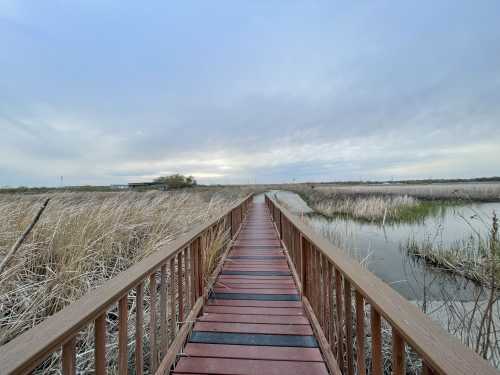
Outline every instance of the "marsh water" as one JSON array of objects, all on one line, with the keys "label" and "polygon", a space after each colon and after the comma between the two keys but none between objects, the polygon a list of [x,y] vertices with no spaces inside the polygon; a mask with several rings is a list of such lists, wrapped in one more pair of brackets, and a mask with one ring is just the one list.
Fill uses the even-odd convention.
[{"label": "marsh water", "polygon": [[473,282],[461,276],[457,276],[429,265],[407,254],[405,246],[410,238],[418,242],[427,241],[446,247],[467,240],[472,236],[486,238],[491,224],[492,211],[500,212],[500,203],[486,203],[438,206],[431,214],[421,220],[410,223],[396,223],[384,225],[345,218],[328,218],[314,213],[297,194],[285,191],[274,191],[275,195],[297,214],[301,215],[305,221],[317,231],[351,255],[409,300],[431,302],[451,299],[464,302],[473,300],[478,288]]}]

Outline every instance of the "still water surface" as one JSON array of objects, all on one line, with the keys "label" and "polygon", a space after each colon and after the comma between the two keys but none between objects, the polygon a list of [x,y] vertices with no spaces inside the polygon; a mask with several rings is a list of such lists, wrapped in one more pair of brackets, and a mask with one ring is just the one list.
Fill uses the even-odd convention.
[{"label": "still water surface", "polygon": [[486,238],[490,226],[493,210],[500,214],[500,203],[482,203],[440,207],[431,215],[416,223],[379,224],[363,222],[345,218],[330,219],[314,213],[296,193],[283,191],[274,191],[278,198],[284,202],[297,214],[301,215],[308,224],[335,244],[346,250],[349,254],[365,264],[367,268],[390,285],[408,300],[427,301],[450,300],[469,301],[473,299],[477,288],[474,283],[463,277],[450,274],[428,265],[407,255],[404,246],[411,237],[418,242],[430,240],[435,244],[446,246],[465,240],[471,236]]}]

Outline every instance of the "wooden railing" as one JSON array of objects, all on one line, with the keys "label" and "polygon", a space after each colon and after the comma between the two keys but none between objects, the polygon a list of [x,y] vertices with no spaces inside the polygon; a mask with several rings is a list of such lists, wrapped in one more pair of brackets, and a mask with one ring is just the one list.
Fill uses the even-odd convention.
[{"label": "wooden railing", "polygon": [[[46,320],[0,348],[0,374],[25,374],[37,369],[43,373],[45,363],[50,356],[61,350],[61,369],[63,374],[75,374],[78,336],[84,330],[94,327],[94,373],[100,375],[106,374],[109,362],[120,375],[127,374],[129,366],[135,368],[135,374],[142,375],[146,369],[148,373],[167,372],[182,344],[180,339],[186,336],[187,328],[201,307],[207,294],[207,284],[211,281],[206,268],[207,251],[222,231],[232,238],[236,235],[251,203],[251,194],[224,214],[208,224],[201,225],[126,270]],[[116,335],[118,339],[118,349],[117,358],[109,358],[106,352],[109,335]],[[135,333],[131,335],[128,318],[131,305],[135,310]],[[118,307],[117,329],[110,331],[107,326],[108,319],[116,319],[115,315],[108,315]],[[145,327],[145,313],[149,314],[147,321],[150,327]],[[144,361],[146,350],[148,362]]]},{"label": "wooden railing", "polygon": [[[378,375],[384,372],[391,372],[398,375],[406,373],[405,357],[406,349],[411,349],[412,354],[419,357],[423,374],[461,374],[465,375],[478,374],[499,374],[496,370],[474,352],[463,345],[385,283],[319,235],[273,198],[266,196],[266,202],[284,244],[287,249],[305,304],[310,303],[331,349],[343,374],[365,374],[367,369],[372,374]],[[391,328],[384,331],[383,327]]]}]

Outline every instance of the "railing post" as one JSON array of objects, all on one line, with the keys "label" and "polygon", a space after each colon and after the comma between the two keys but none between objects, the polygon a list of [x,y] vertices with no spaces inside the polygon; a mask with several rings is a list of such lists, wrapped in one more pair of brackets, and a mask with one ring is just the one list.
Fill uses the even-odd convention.
[{"label": "railing post", "polygon": [[280,239],[284,240],[283,239],[283,233],[282,218],[281,211],[277,211],[279,212],[279,233]]},{"label": "railing post", "polygon": [[104,313],[95,320],[94,330],[95,340],[94,356],[95,354],[95,371],[96,375],[106,375],[106,314]]},{"label": "railing post", "polygon": [[308,285],[306,277],[306,266],[307,262],[306,243],[306,239],[302,236],[304,235],[300,234],[300,253],[301,261],[300,259],[301,265],[301,274],[300,274],[302,286],[302,294],[307,296],[307,289]]},{"label": "railing post", "polygon": [[366,374],[365,357],[365,346],[364,344],[365,340],[364,319],[365,321],[364,301],[363,296],[357,291],[355,292],[356,316],[356,346],[357,350],[356,353],[357,365],[358,373],[362,374]]},{"label": "railing post", "polygon": [[179,316],[178,318],[179,322],[182,322],[184,318],[184,307],[183,286],[182,261],[182,252],[181,250],[178,254],[177,259],[177,275],[178,297],[178,302]]},{"label": "railing post", "polygon": [[348,375],[354,375],[353,351],[352,338],[352,305],[351,298],[352,300],[351,289],[351,285],[348,279],[344,275],[344,305],[345,309],[346,343],[347,359]]},{"label": "railing post", "polygon": [[[170,330],[168,342],[168,346],[169,346],[174,339],[176,334],[176,284],[175,286],[176,281],[175,264],[176,257],[175,256],[170,259],[170,282],[169,286],[170,292],[170,326],[169,330]],[[165,350],[165,354],[168,350],[168,347]]]},{"label": "railing post", "polygon": [[157,368],[158,364],[158,358],[156,334],[156,305],[157,295],[156,276],[156,272],[153,272],[149,278],[150,302],[150,338],[151,364],[152,371],[155,372]]},{"label": "railing post", "polygon": [[341,371],[344,371],[344,365],[343,344],[344,340],[343,329],[344,324],[343,314],[342,281],[342,276],[339,270],[335,266],[335,292],[336,296],[337,318],[337,352],[337,357]]},{"label": "railing post", "polygon": [[403,338],[393,327],[392,332],[392,370],[394,375],[403,375],[405,372],[405,352],[404,348],[405,346]]},{"label": "railing post", "polygon": [[372,374],[377,375],[382,375],[383,371],[382,362],[383,364],[382,351],[381,325],[381,319],[380,315],[372,305],[371,307],[371,325],[372,347]]},{"label": "railing post", "polygon": [[75,351],[76,339],[77,338],[73,337],[63,345],[62,354],[62,369],[63,375],[76,375],[76,356]]},{"label": "railing post", "polygon": [[118,343],[118,347],[119,351],[118,356],[118,373],[121,375],[127,375],[128,369],[128,295],[124,295],[119,301],[119,312]]},{"label": "railing post", "polygon": [[197,282],[196,277],[196,262],[195,258],[196,258],[194,242],[191,242],[190,247],[189,245],[190,255],[190,288],[191,306],[194,306],[195,302],[197,298],[196,289]]},{"label": "railing post", "polygon": [[204,281],[203,277],[204,257],[204,246],[205,248],[204,234],[201,234],[198,240],[198,289],[199,293],[197,297],[198,297],[202,296],[203,292]]},{"label": "railing post", "polygon": [[233,239],[235,234],[234,220],[233,217],[233,210],[231,210],[230,213],[230,231],[231,239]]},{"label": "railing post", "polygon": [[167,267],[165,263],[160,267],[160,357],[161,359],[168,349],[168,332],[167,321],[168,317],[167,306]]},{"label": "railing post", "polygon": [[143,304],[144,298],[143,285],[142,281],[136,288],[136,321],[135,344],[135,361],[136,375],[142,375],[144,366],[143,351],[143,342],[144,330],[143,326],[144,322],[144,308]]}]

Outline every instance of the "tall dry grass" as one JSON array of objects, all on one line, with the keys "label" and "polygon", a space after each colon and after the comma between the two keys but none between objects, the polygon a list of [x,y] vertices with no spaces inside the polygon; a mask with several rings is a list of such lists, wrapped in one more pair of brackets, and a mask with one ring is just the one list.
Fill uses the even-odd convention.
[{"label": "tall dry grass", "polygon": [[[53,195],[49,205],[27,240],[0,276],[0,344],[6,343],[82,296],[88,291],[100,285],[134,263],[162,247],[197,224],[207,221],[225,211],[246,193],[241,190],[233,189],[229,191],[192,192],[102,193],[61,193]],[[0,258],[4,255],[31,220],[44,196],[36,195],[1,195],[0,203]],[[91,331],[88,337],[91,342]]]},{"label": "tall dry grass", "polygon": [[431,200],[459,200],[482,201],[500,201],[500,183],[440,183],[438,184],[390,184],[384,185],[380,184],[374,185],[318,185],[313,188],[324,193],[375,195],[385,195],[410,196],[416,198]]},{"label": "tall dry grass", "polygon": [[397,219],[404,210],[415,208],[419,203],[417,199],[407,196],[396,196],[390,197],[376,196],[360,197],[356,198],[348,196],[342,197],[330,198],[313,202],[313,206],[316,211],[327,216],[344,215],[357,219],[376,221],[388,219],[391,220]]},{"label": "tall dry grass", "polygon": [[404,217],[410,219],[418,215],[422,204],[418,199],[407,195],[373,195],[355,194],[348,192],[343,192],[321,188],[315,188],[299,187],[294,189],[308,204],[315,212],[331,217],[338,216],[344,216],[355,219],[381,222],[398,220]]}]

